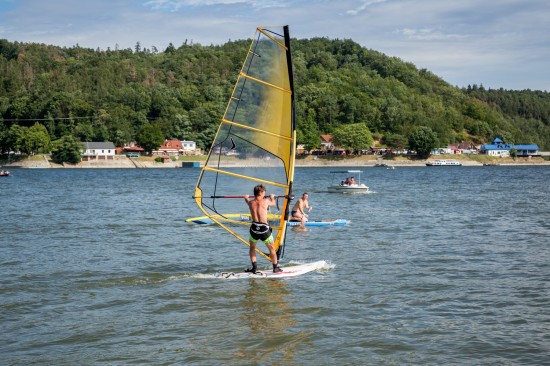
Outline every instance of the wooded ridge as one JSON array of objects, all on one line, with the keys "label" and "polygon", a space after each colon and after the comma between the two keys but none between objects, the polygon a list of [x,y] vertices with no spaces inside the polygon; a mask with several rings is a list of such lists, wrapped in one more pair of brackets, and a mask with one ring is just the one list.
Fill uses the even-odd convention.
[{"label": "wooded ridge", "polygon": [[[162,52],[141,48],[138,42],[135,49],[109,50],[94,50],[77,46],[66,48],[50,45],[0,41],[0,150],[5,151],[11,149],[9,136],[14,126],[30,128],[38,123],[54,142],[64,136],[71,136],[80,141],[113,141],[117,147],[134,140],[145,125],[160,129],[163,139],[195,140],[200,148],[209,147],[249,46],[250,40],[230,41],[222,45],[204,46],[185,42],[177,48],[171,44]],[[313,39],[293,39],[293,61],[296,89],[298,142],[313,147],[319,144],[319,134],[333,133],[345,125],[364,124],[376,140],[389,147],[405,147],[412,132],[420,126],[429,127],[436,133],[439,146],[470,140],[477,144],[489,142],[496,136],[509,143],[538,144],[541,150],[550,150],[550,93],[544,91],[489,89],[474,84],[464,88],[452,86],[426,69],[419,69],[412,64],[363,47],[351,40]]]}]

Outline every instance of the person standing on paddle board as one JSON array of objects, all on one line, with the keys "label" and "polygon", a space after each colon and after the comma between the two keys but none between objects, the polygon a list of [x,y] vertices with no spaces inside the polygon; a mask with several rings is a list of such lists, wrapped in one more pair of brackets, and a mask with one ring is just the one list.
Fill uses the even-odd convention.
[{"label": "person standing on paddle board", "polygon": [[255,250],[257,241],[260,240],[266,245],[269,250],[274,272],[282,272],[282,269],[278,265],[277,255],[273,245],[274,240],[272,234],[272,230],[268,224],[267,213],[269,206],[276,206],[275,196],[271,193],[268,200],[265,196],[266,188],[261,184],[254,186],[254,199],[250,199],[250,195],[245,195],[244,199],[249,208],[253,223],[251,224],[249,241],[250,245],[249,254],[252,265],[252,269],[248,269],[245,271],[257,273],[256,254]]},{"label": "person standing on paddle board", "polygon": [[307,209],[309,213],[313,207],[309,206],[308,197],[309,196],[307,192],[305,192],[299,200],[298,198],[298,200],[294,206],[291,211],[292,219],[294,221],[300,221],[302,222],[302,226],[305,226],[305,222],[307,221],[307,215],[304,210]]}]

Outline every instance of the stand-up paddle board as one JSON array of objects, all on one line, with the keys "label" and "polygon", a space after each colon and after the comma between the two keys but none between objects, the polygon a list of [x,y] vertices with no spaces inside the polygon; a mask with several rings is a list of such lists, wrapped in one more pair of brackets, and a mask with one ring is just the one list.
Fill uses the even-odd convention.
[{"label": "stand-up paddle board", "polygon": [[269,278],[273,279],[291,277],[299,276],[310,272],[324,268],[328,265],[326,261],[319,261],[315,262],[292,266],[284,267],[282,272],[275,273],[270,270],[261,270],[255,273],[247,272],[222,272],[217,276],[220,277],[230,279],[253,278]]},{"label": "stand-up paddle board", "polygon": [[[333,220],[311,221],[305,222],[305,226],[317,227],[330,226],[347,226],[350,222],[349,220],[341,219],[335,219]],[[226,214],[215,218],[222,222],[228,221],[228,219],[237,221],[242,222],[251,222],[250,214]],[[186,219],[186,223],[187,222],[205,225],[209,225],[214,224],[213,220],[207,216],[201,216]],[[300,226],[302,222],[298,221],[287,221],[286,224],[288,226]],[[268,221],[273,222],[281,217],[278,215],[274,215],[270,214],[268,217]]]},{"label": "stand-up paddle board", "polygon": [[[307,221],[305,222],[305,226],[312,227],[335,226],[345,226],[349,224],[350,222],[349,220],[341,219],[338,219],[334,220],[312,221]],[[299,226],[301,225],[301,221],[287,221],[286,225],[289,226]]]}]

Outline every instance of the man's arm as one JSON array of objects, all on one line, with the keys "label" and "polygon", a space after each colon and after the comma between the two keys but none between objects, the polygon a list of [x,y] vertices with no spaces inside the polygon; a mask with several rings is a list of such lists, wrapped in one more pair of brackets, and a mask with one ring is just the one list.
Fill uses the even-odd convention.
[{"label": "man's arm", "polygon": [[250,200],[250,196],[248,195],[244,195],[244,199],[247,205],[250,207],[250,204],[252,200]]},{"label": "man's arm", "polygon": [[270,198],[268,205],[269,206],[274,206],[276,205],[275,196],[274,194],[270,194],[269,198]]}]

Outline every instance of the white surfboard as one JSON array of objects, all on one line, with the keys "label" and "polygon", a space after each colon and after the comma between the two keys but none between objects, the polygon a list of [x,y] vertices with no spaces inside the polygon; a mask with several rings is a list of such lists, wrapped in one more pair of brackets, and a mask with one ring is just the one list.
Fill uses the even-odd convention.
[{"label": "white surfboard", "polygon": [[273,279],[291,277],[299,276],[313,271],[321,269],[328,266],[327,262],[323,260],[315,262],[296,265],[288,266],[283,267],[283,272],[273,273],[272,270],[261,270],[257,273],[245,272],[222,272],[217,276],[220,277],[229,279],[250,278],[269,278]]}]

